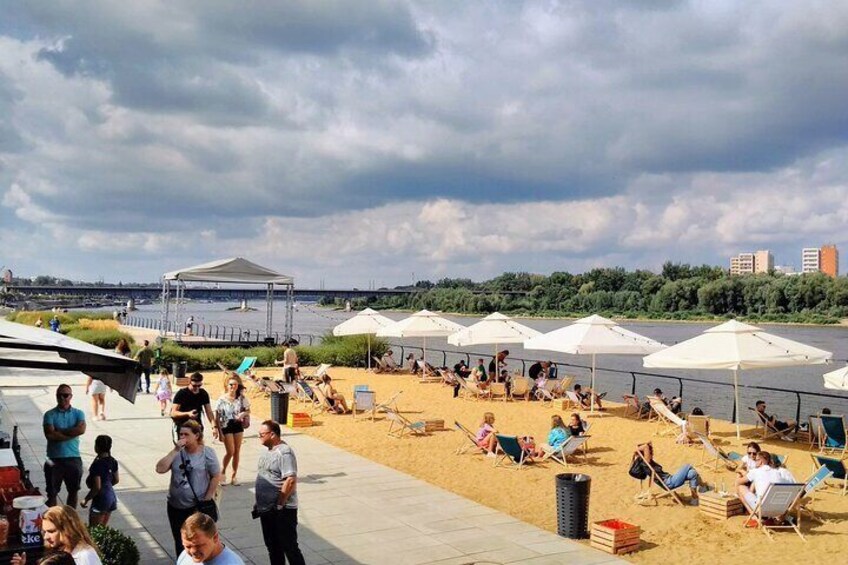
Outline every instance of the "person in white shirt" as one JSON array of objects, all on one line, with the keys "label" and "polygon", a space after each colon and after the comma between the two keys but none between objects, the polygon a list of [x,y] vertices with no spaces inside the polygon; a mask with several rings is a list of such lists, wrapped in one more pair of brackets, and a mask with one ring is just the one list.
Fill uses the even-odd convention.
[{"label": "person in white shirt", "polygon": [[757,442],[749,442],[746,447],[746,455],[742,456],[741,462],[746,473],[756,468],[757,467],[756,458],[757,454],[762,450]]},{"label": "person in white shirt", "polygon": [[771,467],[771,456],[768,452],[760,451],[756,457],[756,461],[757,467],[749,472],[744,476],[737,478],[737,494],[749,511],[753,511],[759,500],[763,495],[771,484],[782,482],[781,476],[779,472]]},{"label": "person in white shirt", "polygon": [[180,532],[184,549],[177,559],[177,565],[188,565],[196,563],[208,565],[244,565],[243,559],[222,543],[215,522],[205,514],[197,512],[187,518],[181,528]]},{"label": "person in white shirt", "polygon": [[[76,511],[69,505],[51,507],[43,514],[41,525],[45,549],[49,552],[56,551],[64,551],[70,553],[76,565],[103,565],[95,545],[89,533]],[[12,555],[10,563],[14,565],[27,565],[27,558],[25,553],[17,554]]]}]

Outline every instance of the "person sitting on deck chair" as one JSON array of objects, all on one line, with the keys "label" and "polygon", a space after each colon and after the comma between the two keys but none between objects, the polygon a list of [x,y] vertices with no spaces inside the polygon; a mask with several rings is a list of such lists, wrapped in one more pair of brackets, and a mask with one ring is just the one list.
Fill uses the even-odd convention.
[{"label": "person sitting on deck chair", "polygon": [[774,483],[783,482],[780,473],[771,467],[772,457],[767,451],[759,451],[755,458],[756,467],[743,476],[739,476],[736,481],[737,493],[739,498],[751,513],[756,507],[760,497],[765,493],[769,486]]},{"label": "person sitting on deck chair", "polygon": [[669,489],[673,490],[681,486],[688,481],[689,483],[691,496],[690,505],[695,506],[699,505],[698,496],[699,487],[703,489],[700,476],[691,464],[684,464],[673,474],[666,473],[660,464],[653,459],[653,446],[651,442],[639,445],[637,449],[653,469],[657,476]]},{"label": "person sitting on deck chair", "polygon": [[485,368],[483,359],[478,359],[478,363],[472,371],[471,376],[474,380],[479,388],[483,390],[487,389],[490,383],[490,379],[488,373]]},{"label": "person sitting on deck chair", "polygon": [[587,409],[591,409],[591,399],[594,397],[595,405],[599,410],[603,410],[601,400],[606,394],[606,393],[599,395],[597,394],[590,388],[583,389],[580,384],[574,384],[574,392],[580,397],[583,408]]},{"label": "person sitting on deck chair", "polygon": [[342,394],[338,393],[331,383],[331,377],[326,373],[322,378],[322,383],[318,385],[332,408],[337,411],[340,406],[342,413],[348,413],[349,411],[346,400]]},{"label": "person sitting on deck chair", "polygon": [[787,435],[797,430],[797,424],[794,420],[790,420],[787,422],[778,420],[775,416],[771,416],[766,413],[766,402],[762,400],[758,400],[755,405],[755,409],[769,424],[773,428],[778,431],[782,432],[781,439],[788,441],[792,441],[794,440]]},{"label": "person sitting on deck chair", "polygon": [[381,358],[381,361],[383,365],[388,371],[395,372],[399,370],[400,368],[395,360],[393,356],[393,352],[390,348]]},{"label": "person sitting on deck chair", "polygon": [[492,457],[496,457],[497,440],[496,436],[497,432],[493,425],[495,421],[494,413],[489,412],[484,413],[483,421],[475,436],[478,447],[486,451],[487,456]]},{"label": "person sitting on deck chair", "polygon": [[560,415],[552,415],[551,420],[551,428],[547,438],[547,444],[543,444],[538,447],[534,454],[537,457],[544,457],[547,452],[551,452],[559,450],[562,445],[567,442],[571,434]]}]

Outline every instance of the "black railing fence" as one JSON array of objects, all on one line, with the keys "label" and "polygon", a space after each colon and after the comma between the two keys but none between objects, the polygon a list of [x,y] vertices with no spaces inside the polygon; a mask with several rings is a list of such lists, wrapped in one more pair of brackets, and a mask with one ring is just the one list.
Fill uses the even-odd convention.
[{"label": "black railing fence", "polygon": [[[738,412],[741,421],[753,423],[754,417],[748,413],[746,407],[753,407],[758,399],[768,403],[768,411],[785,420],[792,419],[805,423],[809,415],[817,414],[826,406],[835,414],[848,414],[848,394],[824,393],[766,386],[746,384],[747,371],[739,371],[740,407],[735,406],[733,383],[649,372],[596,367],[596,389],[600,392],[607,391],[609,399],[620,402],[624,394],[635,394],[641,398],[652,393],[655,388],[661,388],[667,396],[680,396],[684,402],[684,410],[688,411],[697,406],[714,417],[735,421]],[[192,335],[225,341],[264,342],[266,337],[274,337],[274,344],[280,344],[286,338],[277,332],[270,336],[259,330],[213,324],[195,323]],[[483,358],[488,362],[494,351],[455,351],[427,347],[428,362],[435,365],[451,367],[462,359],[471,367],[472,359]],[[559,361],[554,361],[559,378],[568,375],[585,386],[591,380],[591,366]],[[124,323],[128,325],[162,331],[162,319],[130,315]],[[538,359],[509,357],[507,361],[510,372],[516,372],[520,363],[520,374],[527,374],[528,367]],[[409,352],[423,355],[423,347],[401,343],[389,342],[390,347],[399,351],[398,360],[403,360]],[[314,334],[292,334],[293,338],[305,346],[320,343],[322,337]],[[170,321],[164,331],[174,333],[174,323]],[[433,363],[434,357],[441,363]]]}]

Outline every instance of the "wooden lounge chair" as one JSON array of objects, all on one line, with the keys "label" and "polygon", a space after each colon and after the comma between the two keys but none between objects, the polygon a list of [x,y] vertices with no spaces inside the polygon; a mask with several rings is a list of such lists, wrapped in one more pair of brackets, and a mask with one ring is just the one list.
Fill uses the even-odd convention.
[{"label": "wooden lounge chair", "polygon": [[820,448],[822,452],[828,452],[837,455],[840,459],[846,457],[846,425],[844,416],[824,415],[819,416],[822,425],[821,429],[823,434]]},{"label": "wooden lounge chair", "polygon": [[[650,472],[647,478],[640,481],[640,492],[634,498],[637,504],[644,505],[652,502],[657,506],[659,499],[666,497],[671,497],[673,501],[682,506],[685,506],[679,495],[673,490],[668,487],[660,478],[641,452],[642,451],[634,451],[634,456],[639,457]],[[660,488],[659,493],[653,491],[654,484]],[[644,481],[648,482],[647,488],[644,488]]]},{"label": "wooden lounge chair", "polygon": [[564,410],[569,409],[581,410],[584,408],[581,400],[579,396],[574,391],[570,390],[564,390],[565,401],[563,408]]},{"label": "wooden lounge chair", "polygon": [[804,491],[806,485],[799,483],[774,483],[769,485],[765,492],[759,499],[756,506],[751,512],[745,523],[747,525],[750,520],[756,519],[758,523],[758,529],[762,531],[773,541],[771,530],[792,529],[800,536],[802,540],[806,541],[800,530],[801,513],[796,503]]},{"label": "wooden lounge chair", "polygon": [[577,451],[582,450],[582,463],[587,464],[586,451],[586,445],[591,436],[585,435],[580,436],[570,436],[566,441],[557,448],[547,449],[551,446],[542,445],[542,449],[546,451],[542,461],[550,460],[554,461],[566,467],[568,466],[568,457],[571,456],[577,457]]},{"label": "wooden lounge chair", "polygon": [[448,386],[452,386],[456,385],[458,377],[452,369],[444,368],[439,371],[442,377],[442,384]]},{"label": "wooden lounge chair", "polygon": [[826,486],[826,480],[832,475],[832,471],[825,466],[821,466],[806,480],[804,489],[798,501],[798,508],[801,512],[806,514],[812,519],[822,523],[826,522],[822,518],[815,513],[811,506],[814,501],[814,494],[818,489]]},{"label": "wooden lounge chair", "polygon": [[705,434],[696,433],[695,437],[700,441],[704,448],[702,455],[702,461],[694,467],[701,468],[711,469],[714,473],[718,472],[719,465],[723,466],[728,470],[732,471],[737,469],[738,463],[720,448],[713,443]]},{"label": "wooden lounge chair", "polygon": [[808,420],[808,428],[809,448],[811,452],[814,447],[820,449],[821,449],[824,439],[824,433],[822,429],[822,424],[820,416],[810,416]]},{"label": "wooden lounge chair", "polygon": [[388,366],[385,364],[381,358],[371,355],[372,362],[371,371],[375,373],[380,373],[389,372]]},{"label": "wooden lounge chair", "polygon": [[841,496],[848,494],[848,470],[843,460],[818,454],[811,454],[815,466],[825,466],[831,471],[831,475],[830,479],[841,483]]},{"label": "wooden lounge chair", "polygon": [[697,434],[701,434],[709,437],[710,433],[710,416],[704,415],[689,415],[686,420],[686,429],[688,434],[694,437]]},{"label": "wooden lounge chair", "polygon": [[303,380],[320,380],[327,372],[332,365],[324,363],[318,366],[313,373],[303,376]]},{"label": "wooden lounge chair", "polygon": [[400,440],[406,434],[414,436],[423,436],[428,435],[426,431],[426,423],[423,421],[412,422],[399,413],[387,408],[386,413],[387,418],[390,422],[390,426],[388,432],[389,436]]},{"label": "wooden lounge chair", "polygon": [[489,394],[488,396],[490,400],[494,400],[495,398],[499,398],[506,402],[507,394],[506,383],[491,383],[488,389]]},{"label": "wooden lounge chair", "polygon": [[[555,399],[555,397],[551,391],[546,386],[542,388],[536,388],[535,395],[536,399],[543,403],[547,401],[553,403]],[[547,381],[545,384],[547,385]]]},{"label": "wooden lounge chair", "polygon": [[311,415],[323,411],[323,401],[315,393],[312,387],[304,381],[296,381],[296,399],[301,402],[309,405]]},{"label": "wooden lounge chair", "polygon": [[511,469],[520,470],[525,463],[529,463],[534,461],[532,457],[525,452],[521,447],[516,436],[508,436],[496,434],[498,445],[501,451],[500,455],[495,458],[494,467],[505,466]]},{"label": "wooden lounge chair", "polygon": [[520,377],[514,377],[511,382],[510,397],[511,398],[523,397],[524,401],[529,401],[531,388],[529,379],[522,376]]},{"label": "wooden lounge chair", "polygon": [[374,413],[381,412],[385,412],[391,410],[398,412],[397,401],[403,391],[396,391],[388,400],[381,403],[377,403],[374,408]]},{"label": "wooden lounge chair", "polygon": [[370,412],[370,416],[372,421],[374,420],[376,413],[376,392],[365,389],[366,390],[358,390],[354,387],[353,399],[351,407],[352,414],[355,420],[358,411],[366,412]]},{"label": "wooden lounge chair", "polygon": [[487,390],[481,389],[473,379],[464,379],[458,376],[461,389],[460,392],[465,396],[469,396],[477,400],[481,398],[487,398],[491,393]]},{"label": "wooden lounge chair", "polygon": [[624,416],[627,417],[632,414],[636,419],[642,419],[641,410],[641,404],[637,395],[623,395],[624,404],[625,404]]},{"label": "wooden lounge chair", "polygon": [[767,440],[776,438],[789,437],[795,430],[780,430],[774,427],[772,423],[759,411],[754,408],[748,407],[748,410],[753,412],[756,420],[755,423],[755,431],[759,433],[761,440]]},{"label": "wooden lounge chair", "polygon": [[661,399],[652,396],[648,398],[652,411],[656,416],[656,420],[658,425],[655,434],[662,436],[671,433],[678,433],[686,431],[686,421],[681,418],[670,410]]},{"label": "wooden lounge chair", "polygon": [[330,413],[337,414],[344,414],[344,410],[339,403],[330,403],[329,399],[324,394],[318,386],[317,386],[312,389],[315,396],[320,402],[322,410]]},{"label": "wooden lounge chair", "polygon": [[475,434],[458,422],[454,421],[454,428],[461,433],[463,437],[463,439],[455,451],[455,454],[459,455],[467,453],[471,451],[474,453],[485,453],[484,449],[480,447],[477,443]]}]

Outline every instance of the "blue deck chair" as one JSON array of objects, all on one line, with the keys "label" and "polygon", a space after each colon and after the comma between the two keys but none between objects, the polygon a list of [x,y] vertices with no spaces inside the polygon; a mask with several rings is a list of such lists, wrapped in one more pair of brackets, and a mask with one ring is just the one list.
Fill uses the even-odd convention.
[{"label": "blue deck chair", "polygon": [[245,357],[242,362],[239,366],[235,371],[236,374],[242,375],[253,368],[257,360],[257,357]]},{"label": "blue deck chair", "polygon": [[[792,529],[800,536],[802,540],[806,541],[800,530],[800,510],[797,503],[805,488],[805,484],[795,483],[772,483],[759,499],[756,506],[751,512],[744,524],[748,523],[752,518],[756,518],[760,529],[773,541],[771,530],[784,529]],[[766,522],[766,519],[774,519],[778,522]]]},{"label": "blue deck chair", "polygon": [[842,493],[843,497],[848,491],[848,471],[843,460],[821,455],[812,454],[811,456],[816,466],[823,466],[832,472],[832,476],[830,478],[842,482]]},{"label": "blue deck chair", "polygon": [[824,523],[824,520],[817,515],[811,507],[813,500],[812,494],[820,488],[826,486],[825,481],[832,476],[832,471],[825,466],[820,466],[807,480],[800,499],[799,510],[820,523]]},{"label": "blue deck chair", "polygon": [[388,435],[395,438],[400,439],[407,433],[413,436],[425,436],[429,434],[426,431],[426,423],[422,421],[411,422],[400,413],[390,409],[385,409],[386,416],[390,423]]},{"label": "blue deck chair", "polygon": [[354,384],[353,389],[354,395],[356,392],[365,391],[370,391],[369,385],[365,384],[363,385],[355,385]]},{"label": "blue deck chair", "polygon": [[821,447],[822,451],[828,451],[837,453],[844,459],[846,452],[846,425],[844,416],[825,415],[820,416],[824,436]]},{"label": "blue deck chair", "polygon": [[516,436],[495,435],[502,453],[496,459],[494,465],[496,467],[501,466],[504,462],[508,468],[517,470],[521,469],[526,462],[532,462],[533,460],[521,447]]},{"label": "blue deck chair", "polygon": [[[366,385],[358,385],[354,387],[353,401],[351,409],[355,419],[358,411],[366,412],[370,412],[371,420],[374,421],[376,410],[376,392],[368,390]],[[357,387],[365,386],[365,390],[361,389],[357,390]]]}]

